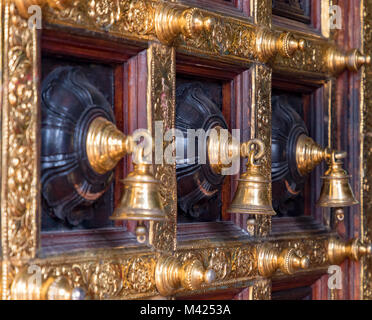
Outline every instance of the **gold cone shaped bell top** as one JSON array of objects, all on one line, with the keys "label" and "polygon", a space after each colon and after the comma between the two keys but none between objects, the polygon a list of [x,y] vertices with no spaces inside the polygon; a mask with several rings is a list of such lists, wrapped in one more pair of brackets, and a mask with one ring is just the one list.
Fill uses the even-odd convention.
[{"label": "gold cone shaped bell top", "polygon": [[151,164],[142,163],[134,165],[134,170],[123,180],[124,188],[123,194],[119,203],[119,204],[110,218],[113,220],[152,220],[157,221],[166,219],[159,191],[160,182],[156,180],[150,171]]},{"label": "gold cone shaped bell top", "polygon": [[243,173],[238,181],[238,186],[231,204],[227,212],[232,213],[263,215],[274,215],[276,214],[272,207],[271,201],[269,195],[269,187],[270,181],[264,177],[260,170],[260,165],[256,165],[254,162],[254,152],[251,151],[248,158],[246,173]]},{"label": "gold cone shaped bell top", "polygon": [[335,159],[335,152],[332,152],[328,170],[327,170],[322,178],[323,179],[323,183],[319,199],[316,206],[325,207],[344,207],[353,205],[359,203],[355,198],[349,182],[350,175],[342,168],[342,161]]}]

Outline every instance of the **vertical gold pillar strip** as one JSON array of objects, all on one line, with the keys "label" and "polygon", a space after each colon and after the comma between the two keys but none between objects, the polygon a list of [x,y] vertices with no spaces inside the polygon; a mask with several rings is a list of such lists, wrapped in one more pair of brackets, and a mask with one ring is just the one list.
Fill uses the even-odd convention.
[{"label": "vertical gold pillar strip", "polygon": [[[155,131],[155,121],[162,121],[164,133],[169,129],[175,128],[175,83],[176,79],[175,58],[175,48],[153,43],[148,50],[148,81],[147,96],[148,124],[151,129],[154,137]],[[163,164],[155,164],[155,177],[161,181],[161,187],[160,191],[166,214],[166,220],[163,222],[155,222],[150,224],[150,243],[157,249],[161,251],[170,252],[176,250],[177,207],[177,196],[176,169],[175,164],[167,164],[163,156]],[[171,144],[175,141],[163,141],[163,149],[172,148]]]},{"label": "vertical gold pillar strip", "polygon": [[[251,134],[251,138],[258,138],[262,140],[265,146],[265,155],[262,161],[264,171],[263,173],[266,177],[271,179],[271,101],[272,79],[272,69],[266,66],[257,64],[253,66],[251,74],[252,78],[252,89]],[[272,13],[272,0],[251,0],[251,12],[255,23],[271,29]],[[259,279],[254,285],[250,287],[250,291],[249,300],[271,300],[271,279]],[[254,234],[257,237],[263,237],[268,235],[271,231],[271,216],[260,215],[256,215],[255,219]],[[271,184],[268,191],[270,200],[272,197]]]},{"label": "vertical gold pillar strip", "polygon": [[254,23],[257,24],[265,26],[269,28],[271,28],[272,18],[272,0],[251,0],[251,15],[252,15],[254,19]]},{"label": "vertical gold pillar strip", "polygon": [[1,156],[2,160],[1,179],[1,223],[2,245],[2,298],[7,300],[9,290],[10,278],[16,269],[23,264],[36,256],[39,244],[39,183],[39,117],[40,113],[38,91],[38,67],[39,57],[38,34],[35,27],[30,29],[26,19],[21,18],[13,2],[6,0],[3,4],[3,18],[2,22],[3,38],[2,50],[3,68],[2,115],[1,131],[2,137]]},{"label": "vertical gold pillar strip", "polygon": [[[253,67],[252,78],[252,115],[251,138],[258,138],[263,141],[265,148],[265,154],[261,161],[263,173],[268,179],[271,179],[271,91],[272,69],[262,65],[256,65]],[[263,215],[256,215],[255,236],[260,236],[258,237],[267,236],[271,231],[271,216]],[[268,190],[270,200],[272,196],[271,184]]]},{"label": "vertical gold pillar strip", "polygon": [[[363,241],[372,241],[372,70],[371,66],[363,67],[362,71],[360,97],[360,133],[361,137],[360,158],[360,181],[361,185],[360,192],[360,208],[361,230],[361,236]],[[361,0],[361,10],[360,14],[361,20],[362,52],[371,54],[372,50],[372,5],[371,1]],[[361,299],[372,299],[372,258],[367,257],[362,259],[361,265],[360,288],[360,293]]]},{"label": "vertical gold pillar strip", "polygon": [[[265,176],[271,179],[271,85],[272,69],[262,65],[254,65],[252,72],[252,105],[251,134],[251,138],[259,138],[264,142],[265,148],[265,155],[262,161]],[[272,0],[251,0],[251,10],[255,23],[271,29],[272,15]],[[269,216],[257,215],[255,233],[256,236],[266,236],[271,230],[271,217]],[[271,200],[271,185],[269,189],[269,197]]]}]

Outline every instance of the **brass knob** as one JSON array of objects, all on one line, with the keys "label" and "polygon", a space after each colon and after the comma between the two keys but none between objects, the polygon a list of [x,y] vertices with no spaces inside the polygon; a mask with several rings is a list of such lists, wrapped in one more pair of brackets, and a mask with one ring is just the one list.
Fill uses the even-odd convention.
[{"label": "brass knob", "polygon": [[134,146],[134,142],[131,136],[126,136],[110,121],[102,117],[96,117],[89,126],[89,127],[86,139],[86,149],[88,160],[92,168],[98,173],[103,174],[115,167],[118,162],[125,154],[133,152]]},{"label": "brass knob", "polygon": [[372,243],[367,244],[363,244],[359,239],[353,239],[346,241],[336,238],[330,238],[328,245],[328,258],[331,264],[340,264],[347,258],[351,259],[355,261],[359,261],[362,256],[371,255],[372,253]]},{"label": "brass knob", "polygon": [[269,244],[265,244],[258,248],[258,271],[261,276],[268,277],[272,276],[275,271],[279,269],[284,273],[289,274],[293,274],[296,270],[301,269],[307,269],[309,266],[309,258],[305,256],[300,257],[293,248],[291,249],[285,249],[281,251]]},{"label": "brass knob", "polygon": [[188,38],[192,38],[197,36],[204,30],[211,30],[213,23],[213,19],[210,17],[205,17],[201,11],[195,8],[181,9],[175,7],[170,4],[160,4],[157,8],[155,14],[155,31],[158,39],[163,43],[167,45],[171,45],[177,36],[181,34]]},{"label": "brass knob", "polygon": [[353,49],[347,52],[343,52],[337,48],[332,47],[327,50],[326,56],[326,60],[329,71],[334,74],[338,74],[345,70],[346,68],[351,71],[355,72],[359,70],[362,65],[369,64],[371,63],[371,57],[368,55],[362,55],[358,49]]},{"label": "brass knob", "polygon": [[189,260],[182,264],[177,260],[179,259],[169,256],[165,257],[161,257],[156,265],[155,274],[155,278],[157,289],[161,295],[166,296],[170,295],[178,289],[182,287],[188,290],[195,290],[200,288],[204,284],[211,284],[215,279],[215,273],[213,269],[205,269],[202,263],[196,259]]},{"label": "brass knob", "polygon": [[332,153],[334,153],[335,160],[340,160],[346,158],[347,155],[346,152],[332,150],[329,148],[324,148],[317,143],[310,137],[305,134],[301,134],[298,138],[296,144],[296,159],[297,169],[300,174],[304,176],[312,172],[314,168],[320,164],[324,160],[330,160],[332,156]]},{"label": "brass knob", "polygon": [[279,53],[282,57],[290,57],[298,50],[304,51],[307,42],[303,39],[295,39],[291,33],[287,32],[277,33],[265,28],[264,28],[257,31],[256,44],[256,50],[258,58],[264,62],[265,62],[274,56]]},{"label": "brass knob", "polygon": [[79,287],[73,288],[69,280],[65,276],[49,277],[45,280],[40,279],[33,273],[28,273],[26,268],[24,270],[18,273],[12,284],[10,293],[13,300],[84,300],[86,297],[85,290]]}]

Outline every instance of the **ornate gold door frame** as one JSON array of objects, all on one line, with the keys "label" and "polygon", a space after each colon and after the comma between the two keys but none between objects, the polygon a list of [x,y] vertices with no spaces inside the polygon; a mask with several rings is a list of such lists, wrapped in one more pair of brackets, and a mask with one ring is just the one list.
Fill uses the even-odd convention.
[{"label": "ornate gold door frame", "polygon": [[[164,288],[170,294],[181,295],[207,292],[220,287],[250,287],[251,299],[270,299],[270,276],[279,268],[279,275],[292,272],[298,258],[292,251],[287,253],[286,248],[295,248],[309,256],[310,266],[306,272],[324,272],[330,263],[328,252],[332,234],[327,232],[279,238],[270,236],[271,217],[258,216],[249,236],[242,232],[232,239],[223,241],[216,239],[191,243],[177,243],[175,167],[171,165],[156,166],[156,176],[162,183],[162,194],[167,216],[166,222],[151,224],[150,237],[151,247],[143,246],[106,250],[92,250],[79,254],[43,257],[39,254],[40,244],[40,175],[39,171],[40,127],[39,81],[40,67],[40,30],[28,27],[26,8],[32,4],[43,5],[43,23],[46,28],[68,30],[73,33],[82,34],[89,32],[110,37],[133,44],[140,43],[148,45],[148,93],[147,98],[149,127],[153,128],[154,121],[163,120],[166,128],[174,128],[175,110],[175,51],[251,68],[252,96],[252,123],[251,136],[261,138],[267,150],[271,150],[271,92],[272,70],[284,70],[325,81],[336,75],[346,68],[356,71],[366,58],[355,52],[351,55],[339,50],[329,38],[293,31],[294,38],[289,37],[285,32],[271,25],[271,1],[254,0],[251,7],[253,21],[199,9],[195,10],[176,2],[142,0],[106,1],[72,1],[60,2],[35,0],[23,1],[1,1],[1,63],[2,75],[1,200],[2,298],[54,298],[53,288],[63,287],[66,298],[71,298],[76,287],[82,288],[95,299],[115,298],[126,299],[158,296]],[[364,140],[361,163],[366,169],[360,179],[365,191],[361,197],[361,214],[364,240],[370,240],[371,216],[368,170],[372,167],[369,147],[369,105],[368,88],[371,84],[371,67],[362,70],[364,82],[360,107],[363,118],[361,130]],[[215,269],[216,281],[211,284],[187,283],[181,279],[171,280],[163,276],[169,266],[179,268],[191,262],[200,261],[202,267],[193,264],[187,270],[191,276],[202,269]],[[371,298],[371,268],[370,261],[363,261],[362,298]],[[41,268],[42,280],[38,287],[23,287],[28,281],[28,266],[36,265]],[[370,49],[372,7],[366,5],[364,21],[365,49]],[[265,175],[271,176],[271,154],[267,151],[264,161]],[[291,48],[300,49],[300,44],[293,39],[306,39],[306,48],[293,53]],[[271,262],[274,255],[279,262],[281,254],[288,258],[287,264]],[[173,255],[178,261],[161,264],[168,255]],[[177,17],[170,24],[169,16]]]}]

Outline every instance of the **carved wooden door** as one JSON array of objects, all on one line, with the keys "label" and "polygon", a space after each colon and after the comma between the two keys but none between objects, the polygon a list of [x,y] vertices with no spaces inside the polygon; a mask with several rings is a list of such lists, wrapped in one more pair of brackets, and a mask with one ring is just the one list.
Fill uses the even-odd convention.
[{"label": "carved wooden door", "polygon": [[[370,68],[372,6],[366,1],[294,0],[181,0],[63,1],[1,1],[2,90],[1,95],[1,241],[2,299],[136,299],[140,298],[215,299],[371,299],[371,261],[370,154]],[[136,153],[136,143],[153,141],[152,148]],[[238,169],[223,175],[233,162],[224,163],[226,159],[235,161]],[[138,164],[131,156],[146,156],[150,161]],[[235,136],[224,144],[221,132]],[[202,134],[217,131],[217,137]]]}]

